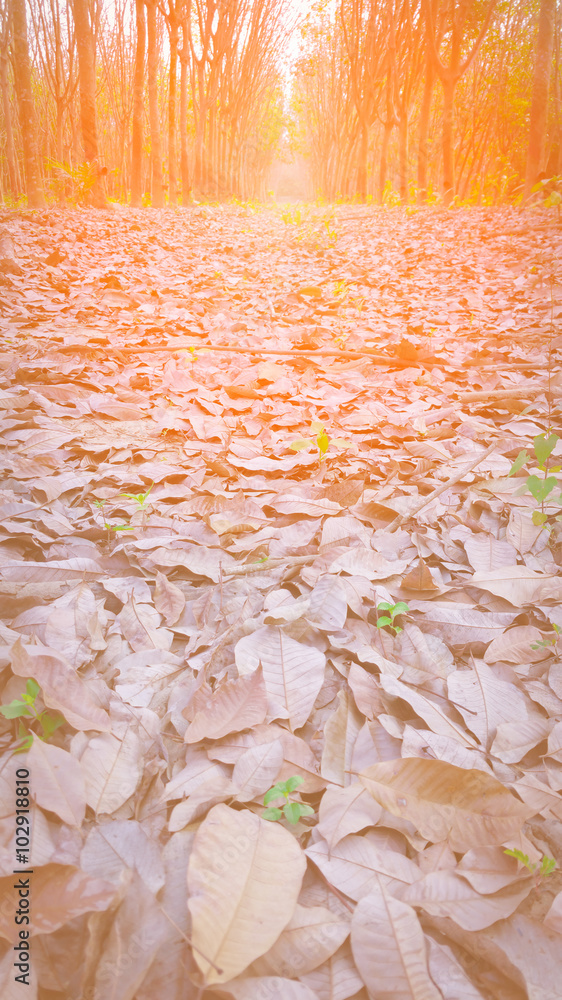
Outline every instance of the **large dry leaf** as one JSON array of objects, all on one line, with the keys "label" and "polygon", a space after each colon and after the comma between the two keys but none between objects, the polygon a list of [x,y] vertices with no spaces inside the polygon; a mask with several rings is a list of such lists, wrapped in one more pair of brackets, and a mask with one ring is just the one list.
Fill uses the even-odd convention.
[{"label": "large dry leaf", "polygon": [[428,947],[428,964],[431,977],[441,991],[444,1000],[485,1000],[484,996],[471,981],[463,968],[456,958],[451,948],[429,937],[425,937]]},{"label": "large dry leaf", "polygon": [[393,697],[405,700],[411,707],[415,713],[421,717],[435,734],[455,739],[464,747],[475,747],[475,741],[470,737],[465,728],[448,715],[443,705],[432,700],[431,695],[423,694],[394,677],[385,674],[380,677],[381,685],[385,692]]},{"label": "large dry leaf", "polygon": [[375,825],[381,817],[382,809],[361,783],[357,782],[346,788],[340,788],[336,786],[328,786],[320,802],[318,829],[331,849],[335,847],[344,837]]},{"label": "large dry leaf", "polygon": [[302,976],[302,981],[312,989],[319,1000],[347,1000],[352,997],[363,988],[363,982],[357,971],[355,963],[352,956],[350,943],[346,942],[338,952],[315,970]]},{"label": "large dry leaf", "polygon": [[186,601],[186,597],[182,590],[178,587],[163,574],[158,571],[156,575],[156,581],[154,597],[155,608],[163,617],[167,625],[174,625],[180,617],[185,607]]},{"label": "large dry leaf", "polygon": [[442,1000],[440,992],[433,982],[428,971],[424,935],[413,908],[390,895],[382,886],[372,892],[360,901],[353,916],[351,939],[353,955],[360,974],[371,996],[377,1000]]},{"label": "large dry leaf", "polygon": [[332,849],[323,840],[315,843],[305,850],[307,855],[319,869],[330,884],[354,900],[360,900],[382,882],[388,885],[393,892],[394,887],[408,885],[420,878],[422,873],[416,864],[404,855],[381,844],[384,840],[383,832],[373,831],[364,836],[351,835],[342,840]]},{"label": "large dry leaf", "polygon": [[517,834],[525,821],[534,813],[496,779],[480,770],[465,770],[441,761],[410,758],[376,764],[361,773],[358,777],[380,805],[394,815],[411,821],[421,835],[432,842],[447,840],[454,851],[464,852],[473,847],[500,844]]},{"label": "large dry leaf", "polygon": [[232,776],[232,785],[236,792],[236,799],[240,802],[250,801],[258,796],[263,796],[267,790],[275,784],[284,760],[281,740],[275,740],[271,743],[263,744],[249,748],[239,759],[234,768]]},{"label": "large dry leaf", "polygon": [[496,733],[498,725],[505,722],[526,722],[528,718],[528,704],[524,694],[511,683],[500,679],[484,661],[472,660],[471,668],[466,670],[457,670],[448,676],[447,681],[449,696],[464,719],[467,727],[478,739],[481,745],[489,750]]},{"label": "large dry leaf", "polygon": [[314,969],[328,959],[339,949],[350,933],[350,920],[340,917],[325,907],[305,907],[297,904],[293,916],[273,946],[260,958],[255,961],[249,970],[251,974],[266,976],[271,975],[292,977],[299,976]]},{"label": "large dry leaf", "polygon": [[228,734],[250,728],[265,721],[267,710],[267,695],[262,671],[258,669],[251,674],[232,680],[223,680],[207,699],[203,707],[199,707],[186,731],[185,739],[186,743],[195,743],[205,739],[220,739]]},{"label": "large dry leaf", "polygon": [[133,820],[106,822],[90,830],[80,856],[80,863],[83,871],[91,875],[102,876],[117,883],[122,880],[125,869],[134,869],[152,892],[156,894],[164,884],[164,872],[159,849],[157,845],[137,821]]},{"label": "large dry leaf", "polygon": [[112,813],[122,805],[134,793],[141,775],[141,744],[135,733],[130,729],[121,740],[111,734],[103,734],[91,739],[82,754],[80,761],[86,785],[86,802],[97,813]]},{"label": "large dry leaf", "polygon": [[327,720],[324,727],[324,744],[322,756],[321,769],[322,776],[327,780],[341,786],[347,785],[351,782],[352,759],[355,742],[363,724],[363,718],[355,706],[353,699],[346,690],[339,691],[337,697],[339,703],[338,708]]},{"label": "large dry leaf", "polygon": [[289,921],[294,911],[306,865],[305,857],[293,835],[283,828],[246,811],[238,812],[224,805],[216,805],[197,831],[188,869],[189,908],[192,920],[192,936],[195,959],[208,984],[227,982],[240,974],[255,960],[270,948]]},{"label": "large dry leaf", "polygon": [[553,600],[560,602],[562,598],[562,581],[559,576],[545,575],[523,566],[517,565],[504,567],[488,572],[478,572],[473,575],[468,582],[472,586],[491,593],[508,601],[519,609],[525,604],[539,604],[544,601]]},{"label": "large dry leaf", "polygon": [[40,685],[45,705],[62,713],[69,724],[78,730],[94,730],[107,732],[111,729],[108,715],[94,700],[87,683],[81,678],[66,660],[52,650],[36,646],[24,645],[18,640],[11,649],[11,666],[14,673],[23,677],[33,677]]},{"label": "large dry leaf", "polygon": [[324,680],[325,655],[314,647],[299,643],[278,628],[266,626],[239,640],[235,648],[236,663],[240,674],[245,675],[256,670],[261,663],[269,702],[270,717],[288,719],[293,730],[305,725]]},{"label": "large dry leaf", "polygon": [[420,906],[432,915],[450,917],[461,927],[470,931],[477,931],[487,927],[499,920],[509,917],[530,892],[532,887],[531,879],[511,886],[495,894],[481,895],[461,877],[451,870],[445,869],[429,873],[412,885],[401,891],[399,898],[413,906]]},{"label": "large dry leaf", "polygon": [[59,747],[42,741],[36,735],[27,755],[27,761],[32,777],[32,794],[39,806],[57,814],[62,821],[72,826],[80,827],[84,819],[86,805],[85,782],[79,761],[71,754]]}]

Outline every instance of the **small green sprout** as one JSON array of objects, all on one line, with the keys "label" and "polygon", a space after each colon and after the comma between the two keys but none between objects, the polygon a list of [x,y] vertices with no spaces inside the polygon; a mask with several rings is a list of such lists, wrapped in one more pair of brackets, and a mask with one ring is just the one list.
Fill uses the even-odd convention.
[{"label": "small green sprout", "polygon": [[125,531],[130,531],[134,530],[134,526],[124,524],[112,525],[108,522],[104,522],[104,526],[109,532],[114,531],[114,532]]},{"label": "small green sprout", "polygon": [[531,863],[528,856],[518,849],[504,849],[505,854],[518,860],[522,865],[528,869],[530,873],[535,873],[539,876],[547,876],[553,873],[556,867],[557,863],[555,859],[550,858],[545,855],[541,861],[540,867],[537,872],[537,864]]},{"label": "small green sprout", "polygon": [[0,712],[6,719],[15,719],[30,718],[31,723],[37,723],[43,732],[39,733],[27,729],[20,721],[18,729],[18,737],[21,742],[17,752],[22,752],[30,748],[35,734],[42,740],[48,740],[53,734],[65,721],[64,717],[58,713],[52,714],[45,710],[39,713],[34,705],[40,690],[39,684],[33,679],[29,678],[26,683],[26,691],[21,694],[19,699],[14,699],[10,704],[0,707]]},{"label": "small green sprout", "polygon": [[548,637],[542,640],[538,640],[530,644],[531,648],[534,650],[544,649],[550,646],[555,646],[559,638],[562,633],[562,629],[554,623],[551,623],[552,627],[556,634],[556,637]]},{"label": "small green sprout", "polygon": [[400,601],[393,605],[388,602],[382,602],[377,605],[377,611],[387,611],[388,614],[378,618],[375,626],[379,629],[387,626],[393,630],[396,635],[404,630],[399,626],[394,624],[394,619],[399,615],[409,612],[409,607],[407,603]]},{"label": "small green sprout", "polygon": [[276,807],[266,808],[262,814],[264,819],[274,822],[278,821],[284,816],[289,823],[296,825],[301,817],[313,815],[314,811],[309,805],[299,802],[289,800],[289,795],[293,792],[305,781],[301,776],[295,775],[283,782],[279,782],[267,791],[264,797],[264,805],[268,807],[270,802],[284,797],[286,801],[282,808]]},{"label": "small green sprout", "polygon": [[[529,475],[525,482],[525,486],[540,507],[534,510],[532,514],[532,522],[537,526],[544,526],[549,516],[544,509],[545,501],[562,505],[562,495],[554,497],[550,494],[558,487],[556,476],[548,474],[559,472],[562,467],[558,465],[554,466],[550,465],[549,459],[559,440],[558,436],[553,433],[548,436],[544,433],[533,438],[534,456],[539,469],[543,474],[542,479],[535,475]],[[507,476],[511,476],[520,470],[532,457],[524,450],[519,453],[513,464]],[[562,514],[557,514],[555,520],[562,520]]]},{"label": "small green sprout", "polygon": [[136,502],[141,510],[145,510],[150,503],[148,498],[154,486],[154,481],[145,493],[140,492],[136,494],[132,493],[124,492],[120,494],[120,497],[126,498],[135,502]]}]

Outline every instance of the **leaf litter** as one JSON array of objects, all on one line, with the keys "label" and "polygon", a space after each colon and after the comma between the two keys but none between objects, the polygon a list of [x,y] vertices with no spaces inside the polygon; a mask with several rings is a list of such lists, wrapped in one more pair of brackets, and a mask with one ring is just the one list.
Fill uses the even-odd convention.
[{"label": "leaf litter", "polygon": [[[207,998],[310,1000],[552,1000],[559,995],[562,895],[562,668],[559,654],[562,542],[555,509],[547,500],[548,529],[534,519],[542,482],[526,491],[523,473],[509,474],[516,457],[540,435],[561,435],[558,321],[562,306],[555,268],[562,241],[551,215],[502,210],[383,212],[348,207],[307,209],[305,224],[289,223],[279,210],[229,206],[213,210],[3,213],[17,260],[0,284],[2,483],[0,513],[2,706],[19,700],[30,678],[38,710],[63,715],[65,722],[44,741],[28,718],[0,717],[2,834],[0,983],[12,989],[14,765],[31,769],[32,953],[40,997]],[[295,823],[263,819],[266,792],[289,781],[291,793]],[[38,733],[21,755],[22,725]]]}]

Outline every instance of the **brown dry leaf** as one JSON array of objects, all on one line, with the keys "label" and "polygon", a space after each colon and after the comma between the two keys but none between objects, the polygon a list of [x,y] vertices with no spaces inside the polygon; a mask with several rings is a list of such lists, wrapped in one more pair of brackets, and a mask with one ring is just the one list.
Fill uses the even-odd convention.
[{"label": "brown dry leaf", "polygon": [[502,919],[509,917],[532,890],[532,882],[530,878],[494,894],[481,895],[456,873],[447,869],[443,869],[429,873],[412,885],[405,887],[400,894],[401,899],[413,906],[420,907],[433,916],[452,918],[460,927],[470,931],[479,931]]},{"label": "brown dry leaf", "polygon": [[351,779],[353,748],[364,721],[363,717],[356,708],[352,697],[345,689],[337,694],[338,708],[330,716],[324,726],[324,743],[321,766],[321,773],[326,780],[342,786],[348,785]]},{"label": "brown dry leaf", "polygon": [[236,1000],[275,1000],[318,1000],[317,996],[310,987],[296,980],[273,976],[265,976],[261,977],[245,977],[232,982],[222,989],[218,995],[224,997],[232,997]]},{"label": "brown dry leaf", "polygon": [[305,857],[293,835],[286,830],[247,811],[238,812],[224,805],[216,805],[197,831],[188,869],[188,887],[195,960],[208,984],[227,982],[240,974],[271,947],[288,923],[294,911],[306,865]]},{"label": "brown dry leaf", "polygon": [[303,982],[311,988],[318,1000],[347,1000],[363,989],[363,982],[358,973],[352,956],[350,943],[346,942],[338,952],[315,970],[302,976]]},{"label": "brown dry leaf", "polygon": [[404,855],[385,846],[385,837],[380,831],[374,830],[363,836],[349,835],[331,849],[325,841],[319,841],[307,848],[306,854],[320,870],[329,883],[355,901],[360,900],[382,882],[388,885],[393,892],[395,886],[408,885],[420,878],[422,873],[416,864]]},{"label": "brown dry leaf", "polygon": [[533,645],[543,640],[543,635],[540,630],[530,625],[516,626],[508,630],[500,637],[493,640],[487,648],[484,655],[485,662],[491,664],[498,661],[520,664],[535,662],[539,662],[549,656],[549,650],[544,648],[534,649]]},{"label": "brown dry leaf", "polygon": [[111,734],[105,733],[91,739],[81,755],[80,762],[86,785],[86,802],[97,813],[114,813],[134,792],[141,777],[141,744],[133,730],[128,730],[122,740]]},{"label": "brown dry leaf", "polygon": [[242,802],[250,801],[259,796],[263,796],[267,790],[275,784],[284,760],[282,743],[279,739],[272,742],[249,748],[239,759],[234,768],[232,776],[232,786],[236,791],[235,796],[237,801]]},{"label": "brown dry leaf", "polygon": [[464,852],[478,846],[501,844],[519,832],[523,824],[534,813],[495,778],[478,770],[466,770],[441,761],[409,758],[376,764],[361,773],[359,779],[382,806],[395,816],[402,817],[412,822],[422,836],[435,843],[446,839],[454,851]]},{"label": "brown dry leaf", "polygon": [[57,814],[62,821],[72,826],[80,827],[84,819],[86,803],[84,778],[79,761],[71,754],[59,747],[45,742],[35,736],[26,757],[26,761],[32,774],[32,794],[39,806]]},{"label": "brown dry leaf", "polygon": [[169,580],[165,574],[157,571],[154,598],[155,609],[162,615],[167,625],[172,626],[178,621],[185,607],[186,601],[186,597],[182,590]]},{"label": "brown dry leaf", "polygon": [[88,685],[64,659],[52,650],[37,646],[23,645],[19,639],[11,648],[11,666],[14,673],[20,676],[34,678],[40,686],[45,705],[62,713],[69,724],[78,730],[94,730],[107,732],[111,729],[108,714],[94,702]]},{"label": "brown dry leaf", "polygon": [[266,976],[270,975],[291,977],[300,976],[317,968],[338,950],[350,933],[350,920],[340,917],[325,907],[305,907],[297,904],[293,916],[273,946],[260,958],[253,963],[249,972],[254,975]]},{"label": "brown dry leaf", "polygon": [[401,583],[401,587],[406,590],[421,592],[429,592],[441,590],[435,582],[424,560],[420,558],[416,567],[403,577]]},{"label": "brown dry leaf", "polygon": [[484,996],[471,981],[463,968],[456,958],[451,948],[444,944],[426,936],[426,942],[429,948],[428,959],[428,966],[431,977],[441,992],[444,1000],[485,1000]]},{"label": "brown dry leaf", "polygon": [[432,981],[428,970],[424,935],[413,908],[390,895],[381,885],[360,901],[353,916],[351,938],[353,956],[361,976],[370,994],[378,1000],[442,1000],[440,992]]},{"label": "brown dry leaf", "polygon": [[267,694],[262,670],[258,669],[252,673],[233,680],[226,679],[220,682],[202,707],[198,709],[186,731],[185,739],[186,743],[195,743],[205,739],[220,739],[232,733],[247,729],[264,722],[267,712]]},{"label": "brown dry leaf", "polygon": [[93,827],[90,831],[80,855],[81,868],[85,873],[106,878],[118,884],[122,879],[123,872],[127,869],[134,869],[152,892],[156,894],[164,885],[164,871],[158,846],[148,835],[141,825],[135,820],[105,822],[101,827]]},{"label": "brown dry leaf", "polygon": [[322,797],[320,804],[318,830],[331,848],[335,847],[344,837],[375,825],[381,817],[382,809],[359,781],[345,788],[340,788],[336,786],[329,786]]},{"label": "brown dry leaf", "polygon": [[19,930],[14,921],[14,883],[25,883],[26,878],[32,891],[31,923],[30,928],[32,934],[50,933],[84,913],[107,910],[115,897],[116,889],[113,883],[99,878],[93,878],[80,871],[77,867],[58,864],[47,864],[30,875],[9,876],[0,880],[0,935],[12,943],[17,939]]},{"label": "brown dry leaf", "polygon": [[553,600],[559,603],[562,599],[562,581],[559,576],[545,575],[523,566],[516,565],[497,569],[492,572],[477,572],[467,582],[472,586],[491,593],[508,601],[517,608],[530,604],[539,604],[546,600]]},{"label": "brown dry leaf", "polygon": [[239,672],[243,676],[255,671],[261,663],[269,702],[270,718],[289,719],[291,729],[297,729],[304,725],[309,716],[324,679],[325,655],[314,647],[297,642],[278,628],[266,626],[239,640],[235,648],[235,657]]},{"label": "brown dry leaf", "polygon": [[448,676],[447,685],[450,699],[463,717],[467,727],[478,739],[481,745],[489,750],[499,725],[506,722],[525,723],[529,719],[528,703],[524,694],[513,685],[499,678],[484,661],[473,660],[470,669],[456,671]]}]

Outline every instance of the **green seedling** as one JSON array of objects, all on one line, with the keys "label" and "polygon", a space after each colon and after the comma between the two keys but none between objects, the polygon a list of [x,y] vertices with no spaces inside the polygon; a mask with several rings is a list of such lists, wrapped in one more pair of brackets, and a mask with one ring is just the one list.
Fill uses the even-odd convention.
[{"label": "green seedling", "polygon": [[555,859],[550,858],[545,855],[542,859],[539,868],[536,863],[531,863],[528,856],[518,849],[504,849],[505,854],[518,860],[523,866],[527,868],[530,873],[545,877],[553,873],[556,867],[557,863]]},{"label": "green seedling", "polygon": [[30,748],[35,734],[42,740],[48,740],[53,734],[65,721],[64,717],[58,713],[52,714],[45,710],[38,712],[35,705],[36,700],[40,690],[40,685],[31,677],[26,683],[26,691],[21,694],[19,699],[14,699],[10,704],[0,707],[0,712],[6,719],[16,719],[29,718],[31,723],[37,724],[41,729],[41,733],[29,730],[20,721],[18,729],[18,738],[20,742],[17,752],[22,752]]},{"label": "green seedling", "polygon": [[562,633],[562,629],[554,623],[551,623],[556,635],[555,637],[550,637],[531,643],[530,645],[533,650],[545,649],[551,646],[556,646],[558,639]]},{"label": "green seedling", "polygon": [[134,530],[134,526],[124,524],[112,525],[108,522],[104,522],[104,526],[109,532],[114,531],[114,532],[125,531],[130,531]]},{"label": "green seedling", "polygon": [[132,493],[124,492],[120,494],[120,497],[126,498],[137,503],[140,509],[144,511],[150,502],[148,498],[154,486],[154,481],[145,493],[140,492],[136,494]]},{"label": "green seedling", "polygon": [[393,605],[388,602],[382,602],[377,605],[377,611],[385,611],[389,613],[377,619],[376,626],[379,629],[388,626],[396,635],[404,630],[393,622],[397,616],[408,612],[409,608],[408,604],[404,602],[398,602]]},{"label": "green seedling", "polygon": [[[535,461],[542,474],[542,478],[534,474],[528,476],[525,482],[525,486],[537,503],[537,507],[532,514],[532,522],[537,526],[545,525],[549,515],[545,511],[545,501],[562,506],[562,495],[552,496],[553,491],[558,487],[556,476],[548,474],[559,472],[562,467],[558,465],[554,466],[550,464],[550,457],[559,440],[558,436],[553,433],[548,436],[544,434],[538,435],[533,439]],[[532,458],[527,451],[523,449],[515,460],[508,474],[509,477],[522,469]],[[555,520],[562,520],[562,513],[555,516]]]},{"label": "green seedling", "polygon": [[268,806],[272,802],[281,798],[285,798],[285,804],[281,807],[270,807],[265,809],[262,814],[263,818],[276,823],[284,817],[291,825],[296,825],[301,817],[313,815],[314,811],[310,806],[301,802],[291,801],[288,797],[305,781],[301,776],[295,775],[283,782],[278,783],[268,790],[264,797],[264,805]]},{"label": "green seedling", "polygon": [[310,431],[316,437],[298,439],[290,444],[291,451],[302,451],[315,444],[318,450],[318,455],[319,461],[323,461],[330,445],[340,448],[347,448],[351,446],[350,442],[344,439],[338,438],[329,438],[326,432],[324,423],[318,421],[313,421],[310,426]]}]

